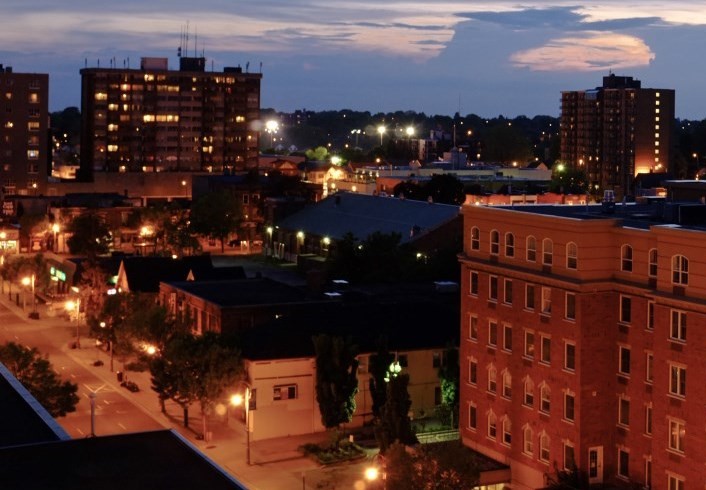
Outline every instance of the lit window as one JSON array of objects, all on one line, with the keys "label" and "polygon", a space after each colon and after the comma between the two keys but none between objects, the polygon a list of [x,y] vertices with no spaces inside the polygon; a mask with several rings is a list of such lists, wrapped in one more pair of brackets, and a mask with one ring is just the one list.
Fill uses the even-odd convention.
[{"label": "lit window", "polygon": [[623,346],[619,346],[619,372],[621,375],[628,376],[630,375],[631,365],[631,352],[630,348]]},{"label": "lit window", "polygon": [[553,257],[553,243],[551,239],[545,238],[542,243],[543,263],[545,265],[552,265]]},{"label": "lit window", "polygon": [[686,384],[686,367],[679,365],[674,364],[670,364],[670,377],[669,390],[670,394],[678,396],[683,397],[685,396]]},{"label": "lit window", "polygon": [[577,245],[573,242],[569,242],[566,246],[566,268],[576,270],[577,268]]},{"label": "lit window", "polygon": [[689,261],[685,256],[681,255],[676,255],[672,257],[672,283],[679,285],[688,285],[688,272]]},{"label": "lit window", "polygon": [[106,93],[101,92],[97,92],[96,94],[95,92],[95,100],[98,101],[102,101],[107,100],[108,97]]},{"label": "lit window", "polygon": [[542,287],[541,292],[541,312],[544,314],[551,314],[551,288],[547,287]]},{"label": "lit window", "polygon": [[493,255],[498,255],[499,253],[499,232],[496,230],[492,230],[490,233],[490,253]]},{"label": "lit window", "polygon": [[29,99],[29,103],[35,104],[39,102],[39,95],[36,93],[30,93],[29,96],[28,101]]},{"label": "lit window", "polygon": [[536,262],[536,240],[534,236],[528,236],[526,240],[526,260],[530,262]]},{"label": "lit window", "polygon": [[673,419],[669,419],[669,449],[682,453],[684,452],[685,427],[685,423],[682,421]]},{"label": "lit window", "polygon": [[297,399],[297,385],[281,385],[273,387],[273,400],[278,400]]},{"label": "lit window", "polygon": [[480,231],[478,227],[473,227],[471,230],[471,240],[470,242],[471,246],[471,250],[479,250],[480,248]]},{"label": "lit window", "polygon": [[686,312],[672,309],[671,312],[670,339],[685,342],[686,340],[686,331],[687,323]]},{"label": "lit window", "polygon": [[656,248],[649,249],[648,258],[648,276],[653,278],[657,276],[658,257],[658,253]]},{"label": "lit window", "polygon": [[110,144],[108,145],[107,146],[107,151],[110,152],[117,152],[118,150],[118,145]]},{"label": "lit window", "polygon": [[508,257],[514,257],[514,235],[511,233],[506,233],[505,236],[505,255]]},{"label": "lit window", "polygon": [[632,272],[633,260],[633,248],[629,245],[623,245],[621,248],[621,270],[627,272]]}]

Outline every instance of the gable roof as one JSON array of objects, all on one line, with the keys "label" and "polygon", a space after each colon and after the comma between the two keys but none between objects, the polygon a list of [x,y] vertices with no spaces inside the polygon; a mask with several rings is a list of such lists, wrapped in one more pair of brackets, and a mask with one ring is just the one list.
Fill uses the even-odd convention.
[{"label": "gable roof", "polygon": [[[460,216],[460,207],[458,206],[360,194],[340,192],[281,220],[277,225],[281,228],[289,230],[301,230],[307,233],[339,240],[350,232],[359,240],[363,240],[377,231],[387,234],[398,232],[401,236],[400,244],[412,241],[425,232],[432,230]],[[417,226],[419,233],[412,233]]]},{"label": "gable roof", "polygon": [[184,257],[179,259],[174,259],[166,257],[148,256],[141,256],[125,257],[121,263],[118,282],[122,286],[127,285],[127,289],[132,292],[159,292],[159,282],[172,281],[180,281],[187,280],[191,272],[196,280],[200,275],[207,276],[213,268],[210,255]]}]

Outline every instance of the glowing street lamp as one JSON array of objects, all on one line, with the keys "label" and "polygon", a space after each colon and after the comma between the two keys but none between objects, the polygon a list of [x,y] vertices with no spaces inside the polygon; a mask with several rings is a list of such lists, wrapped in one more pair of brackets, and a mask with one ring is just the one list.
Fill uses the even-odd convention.
[{"label": "glowing street lamp", "polygon": [[408,138],[411,138],[415,133],[415,128],[412,126],[407,126],[405,130],[405,132]]},{"label": "glowing street lamp", "polygon": [[57,234],[59,233],[60,229],[60,225],[57,223],[53,223],[51,227],[52,233],[53,231],[53,236],[52,251],[56,252],[58,250],[57,241]]},{"label": "glowing street lamp", "polygon": [[80,330],[79,332],[80,324],[80,296],[78,295],[79,289],[75,287],[70,288],[77,294],[76,301],[71,300],[67,301],[65,305],[65,309],[70,313],[75,311],[76,321],[76,340],[75,345],[77,349],[80,349]]},{"label": "glowing street lamp", "polygon": [[[21,281],[22,285],[26,287],[31,286],[32,299],[33,303],[32,313],[31,317],[36,315],[35,284],[35,274],[31,274],[31,276],[22,277]],[[26,294],[27,293],[23,292],[23,311],[26,306]]]},{"label": "glowing street lamp", "polygon": [[382,486],[383,490],[386,488],[386,478],[385,463],[383,457],[379,452],[373,458],[372,465],[365,468],[364,471],[364,478],[371,483],[382,479]]},{"label": "glowing street lamp", "polygon": [[268,120],[265,124],[265,128],[266,132],[270,134],[271,138],[271,147],[274,147],[274,136],[277,132],[279,128],[279,124],[277,121],[273,120]]},{"label": "glowing street lamp", "polygon": [[230,401],[231,405],[236,406],[244,406],[245,416],[246,444],[246,461],[248,465],[251,465],[250,436],[250,409],[251,389],[250,385],[243,381],[245,387],[245,391],[244,395],[239,393],[232,395]]},{"label": "glowing street lamp", "polygon": [[386,127],[383,125],[381,125],[377,127],[377,131],[380,135],[380,146],[384,145],[383,144],[383,137],[386,131]]}]

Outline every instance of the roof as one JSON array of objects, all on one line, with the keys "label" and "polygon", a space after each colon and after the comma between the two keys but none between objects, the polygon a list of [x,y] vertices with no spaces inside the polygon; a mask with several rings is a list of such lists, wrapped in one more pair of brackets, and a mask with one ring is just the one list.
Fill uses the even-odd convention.
[{"label": "roof", "polygon": [[179,260],[166,257],[148,256],[123,257],[122,266],[130,291],[137,292],[159,292],[159,282],[184,281],[188,279],[191,272],[194,281],[209,280],[234,279],[241,279],[245,277],[244,269],[239,266],[219,268],[214,267],[210,256],[206,255],[181,257]]},{"label": "roof", "polygon": [[305,290],[266,278],[250,278],[250,279],[215,281],[182,281],[172,282],[164,281],[167,285],[199,298],[223,308],[235,308],[239,307],[277,305],[321,301],[328,301],[319,296],[314,296]]},{"label": "roof", "polygon": [[177,433],[169,430],[79,439],[0,449],[0,471],[3,488],[20,488],[66,490],[99,489],[103,490],[146,489],[168,488],[172,490],[203,488],[211,490],[246,488],[203,455]]},{"label": "roof", "polygon": [[424,295],[409,293],[389,296],[375,291],[350,291],[342,293],[342,301],[323,305],[319,308],[296,312],[242,333],[242,348],[244,357],[251,360],[286,359],[315,356],[312,336],[322,334],[351,337],[361,353],[377,352],[377,342],[382,335],[388,339],[388,350],[393,351],[408,351],[430,349],[442,349],[449,345],[458,345],[460,314],[457,294],[433,293],[431,284]]},{"label": "roof", "polygon": [[[460,212],[459,206],[393,198],[340,192],[285,218],[277,224],[280,228],[301,231],[319,236],[327,236],[336,240],[342,239],[347,233],[351,233],[359,240],[363,240],[375,232],[388,234],[397,233],[401,235],[401,243],[409,242],[424,232],[435,229],[459,216]],[[411,236],[416,227],[420,233],[415,233],[415,237]]]}]

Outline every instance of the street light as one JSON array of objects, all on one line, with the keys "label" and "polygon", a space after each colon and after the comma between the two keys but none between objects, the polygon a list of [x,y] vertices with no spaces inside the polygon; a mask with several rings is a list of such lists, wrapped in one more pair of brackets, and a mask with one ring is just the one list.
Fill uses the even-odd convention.
[{"label": "street light", "polygon": [[383,144],[383,138],[385,131],[386,133],[386,127],[383,125],[381,125],[377,127],[377,130],[380,135],[380,146],[384,145]]},{"label": "street light", "polygon": [[353,129],[350,133],[355,135],[355,146],[357,149],[358,145],[358,140],[359,136],[361,133],[362,132],[361,129]]},{"label": "street light", "polygon": [[277,132],[279,128],[279,123],[274,120],[270,120],[265,123],[265,128],[266,132],[270,134],[271,138],[271,147],[274,147],[274,136],[276,132]]},{"label": "street light", "polygon": [[80,334],[79,329],[80,307],[80,296],[78,295],[79,289],[75,286],[71,288],[77,294],[76,301],[70,300],[66,302],[65,307],[67,311],[71,312],[75,310],[76,314],[76,340],[75,344],[77,349],[80,349]]},{"label": "street light", "polygon": [[[37,315],[36,303],[35,292],[35,274],[31,274],[30,276],[23,277],[21,281],[24,287],[30,286],[31,288],[33,306],[32,311],[30,315],[31,318],[35,318]],[[26,303],[25,292],[23,292],[23,310],[25,309]]]},{"label": "street light", "polygon": [[60,229],[60,225],[57,223],[53,223],[51,229],[53,233],[53,236],[52,251],[56,252],[58,250],[57,241],[57,234],[59,233]]},{"label": "street light", "polygon": [[239,394],[232,395],[230,401],[231,405],[236,406],[244,405],[245,417],[246,443],[246,461],[248,465],[251,465],[250,436],[251,429],[250,428],[250,411],[251,389],[250,385],[243,381],[245,388],[245,395]]},{"label": "street light", "polygon": [[[112,374],[114,366],[113,361],[113,333],[112,326],[109,330],[108,346],[110,353],[110,371]],[[106,322],[102,321],[98,324],[102,330],[106,328]]]},{"label": "street light", "polygon": [[385,463],[383,457],[379,452],[373,458],[371,466],[365,468],[364,473],[365,479],[371,482],[377,481],[378,479],[382,479],[382,486],[383,490],[386,488],[386,476]]}]

